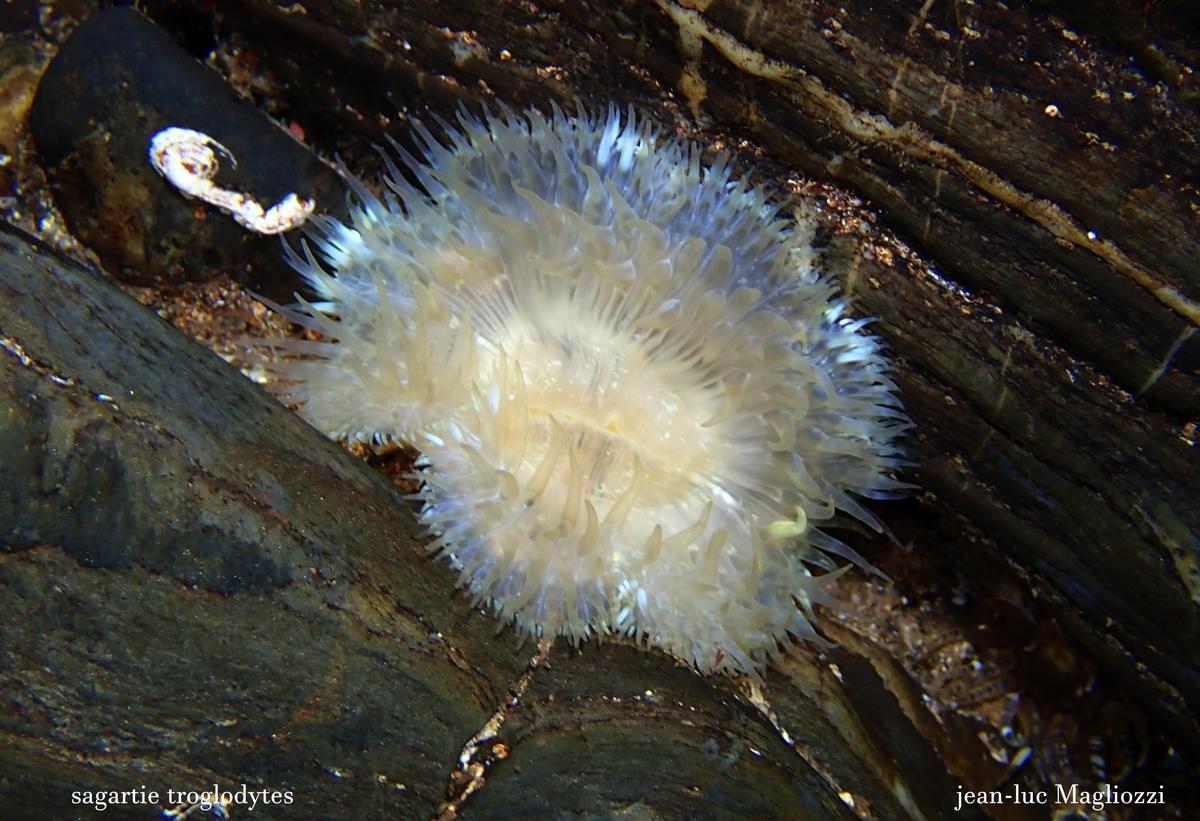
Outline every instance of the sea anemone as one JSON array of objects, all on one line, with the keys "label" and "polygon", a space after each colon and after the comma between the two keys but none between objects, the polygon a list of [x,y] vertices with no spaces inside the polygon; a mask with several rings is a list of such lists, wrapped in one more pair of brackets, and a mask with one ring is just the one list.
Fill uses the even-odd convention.
[{"label": "sea anemone", "polygon": [[432,539],[429,549],[447,558],[478,602],[535,636],[622,634],[665,650],[705,671],[754,672],[797,640],[823,641],[811,624],[814,603],[826,601],[825,583],[839,571],[831,553],[865,565],[855,552],[822,529],[846,514],[878,530],[881,524],[855,497],[887,498],[905,486],[892,475],[901,462],[896,439],[907,426],[877,340],[861,331],[869,320],[850,318],[835,286],[815,272],[811,230],[788,219],[762,189],[734,176],[728,156],[704,165],[699,147],[664,136],[632,113],[570,114],[460,114],[442,142],[417,123],[421,160],[397,146],[407,172],[390,163],[382,200],[355,180],[351,225],[317,217],[314,241],[290,257],[319,299],[285,309],[292,320],[318,333],[319,339],[276,342],[284,353],[273,366],[279,395],[331,438],[413,444],[419,451],[421,517]]}]

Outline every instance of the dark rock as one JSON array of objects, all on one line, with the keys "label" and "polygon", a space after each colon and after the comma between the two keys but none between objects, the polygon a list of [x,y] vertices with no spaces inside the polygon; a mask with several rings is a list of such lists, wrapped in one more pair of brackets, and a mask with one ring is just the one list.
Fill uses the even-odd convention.
[{"label": "dark rock", "polygon": [[238,99],[222,79],[183,50],[142,15],[129,7],[100,11],[75,30],[44,75],[32,112],[32,130],[60,209],[74,235],[93,249],[113,275],[129,283],[177,283],[226,273],[259,292],[286,300],[298,284],[293,272],[282,260],[279,238],[250,233],[218,209],[186,198],[155,171],[146,153],[152,136],[165,127],[178,126],[202,131],[229,149],[238,163],[223,162],[216,181],[224,187],[249,193],[266,207],[290,193],[317,198],[318,209],[344,213],[345,203],[341,181],[325,164],[246,101]]}]

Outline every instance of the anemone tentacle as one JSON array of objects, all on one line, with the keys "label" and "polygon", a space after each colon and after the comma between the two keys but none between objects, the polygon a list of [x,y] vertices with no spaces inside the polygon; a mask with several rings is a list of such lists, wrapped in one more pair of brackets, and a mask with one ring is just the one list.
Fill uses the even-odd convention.
[{"label": "anemone tentacle", "polygon": [[552,113],[462,115],[441,141],[419,126],[420,158],[399,150],[409,176],[392,167],[382,201],[360,186],[350,224],[322,220],[314,245],[291,259],[320,300],[290,308],[293,319],[320,333],[322,341],[297,343],[275,366],[281,394],[317,427],[338,438],[406,441],[421,449],[422,517],[434,539],[430,548],[450,560],[475,598],[528,633],[582,638],[614,631],[663,648],[703,669],[753,673],[794,640],[821,641],[810,620],[840,556],[865,565],[855,552],[821,530],[840,512],[878,529],[880,523],[855,497],[885,498],[906,488],[894,475],[903,458],[897,439],[908,426],[878,344],[816,269],[809,230],[784,216],[766,191],[734,176],[728,156],[705,165],[696,146],[663,136],[633,113],[567,114],[556,108]]}]

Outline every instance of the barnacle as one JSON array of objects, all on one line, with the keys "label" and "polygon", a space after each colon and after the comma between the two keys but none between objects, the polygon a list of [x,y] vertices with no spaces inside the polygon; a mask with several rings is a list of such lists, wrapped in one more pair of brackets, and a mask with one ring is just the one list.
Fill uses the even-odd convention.
[{"label": "barnacle", "polygon": [[321,338],[278,342],[285,355],[274,365],[278,394],[330,437],[411,443],[420,450],[421,511],[435,550],[449,559],[477,600],[531,634],[572,638],[617,632],[665,649],[705,670],[752,672],[797,638],[821,641],[810,621],[837,554],[863,564],[852,550],[823,530],[841,513],[880,528],[856,497],[885,498],[899,490],[897,436],[908,426],[876,341],[815,269],[810,231],[786,218],[764,191],[733,175],[728,157],[705,166],[696,146],[664,137],[634,114],[569,114],[461,114],[443,143],[418,124],[421,159],[398,148],[408,175],[391,166],[382,200],[357,183],[351,225],[317,217],[318,235],[291,259],[318,297],[287,310]]}]

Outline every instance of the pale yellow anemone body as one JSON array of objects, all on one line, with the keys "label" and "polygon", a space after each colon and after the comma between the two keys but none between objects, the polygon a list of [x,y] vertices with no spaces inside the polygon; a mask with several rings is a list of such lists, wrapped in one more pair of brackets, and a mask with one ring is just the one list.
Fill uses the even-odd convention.
[{"label": "pale yellow anemone body", "polygon": [[404,155],[410,174],[392,170],[382,202],[359,185],[351,225],[325,220],[313,251],[293,260],[320,299],[289,310],[293,319],[321,332],[323,341],[284,343],[276,391],[330,437],[409,443],[420,449],[423,511],[435,551],[449,558],[477,599],[529,634],[581,638],[617,632],[666,650],[706,671],[753,672],[797,639],[820,640],[809,621],[835,554],[862,560],[823,530],[840,513],[880,527],[855,497],[885,498],[903,487],[891,474],[900,463],[895,439],[907,425],[876,343],[816,270],[809,231],[784,218],[762,190],[733,178],[726,159],[704,167],[694,146],[661,137],[634,116],[463,115],[444,145],[422,129],[424,159]]}]

